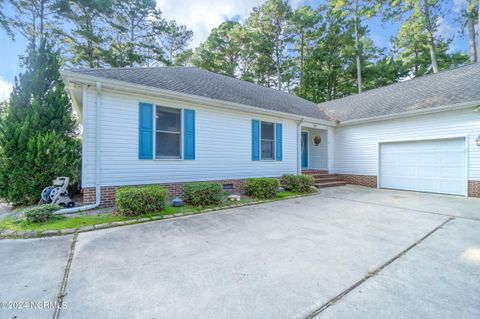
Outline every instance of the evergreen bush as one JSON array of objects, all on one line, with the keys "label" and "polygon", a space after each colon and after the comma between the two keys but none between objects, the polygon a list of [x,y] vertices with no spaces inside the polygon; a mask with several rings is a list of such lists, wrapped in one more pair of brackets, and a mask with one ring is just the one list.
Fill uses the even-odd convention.
[{"label": "evergreen bush", "polygon": [[260,199],[264,199],[275,198],[277,195],[277,191],[280,184],[278,178],[249,178],[246,182],[244,188],[247,195],[255,197]]},{"label": "evergreen bush", "polygon": [[287,174],[282,176],[281,180],[281,184],[285,190],[298,193],[306,193],[310,192],[312,186],[314,186],[315,182],[314,177],[307,175],[299,175]]},{"label": "evergreen bush", "polygon": [[200,206],[217,205],[221,203],[223,198],[223,188],[221,184],[213,182],[197,182],[193,183],[189,183],[184,186],[184,193],[185,201],[190,204],[196,206]]},{"label": "evergreen bush", "polygon": [[59,176],[68,176],[70,180],[70,192],[75,193],[79,186],[81,144],[78,138],[77,124],[72,114],[72,108],[60,77],[59,70],[61,64],[58,51],[54,50],[52,45],[43,39],[38,46],[30,49],[25,61],[26,71],[17,78],[10,98],[0,118],[0,197],[16,204],[29,204],[37,202],[43,188],[51,184],[52,180]]},{"label": "evergreen bush", "polygon": [[122,215],[129,216],[136,216],[151,213],[156,213],[162,211],[166,206],[169,194],[168,190],[163,187],[156,185],[150,185],[152,186],[132,187],[124,187],[117,190],[115,202],[117,208]]},{"label": "evergreen bush", "polygon": [[58,205],[54,204],[45,204],[43,205],[37,206],[29,209],[25,211],[25,216],[26,218],[29,222],[38,223],[46,222],[52,218],[54,212],[59,210],[62,208]]}]

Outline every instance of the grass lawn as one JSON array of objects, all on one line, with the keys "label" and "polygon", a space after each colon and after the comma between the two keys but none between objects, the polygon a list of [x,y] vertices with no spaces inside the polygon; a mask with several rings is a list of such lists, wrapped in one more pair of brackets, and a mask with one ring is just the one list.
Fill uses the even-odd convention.
[{"label": "grass lawn", "polygon": [[[15,219],[12,217],[8,217],[0,221],[0,229],[24,232],[41,232],[45,230],[57,230],[82,227],[128,220],[139,218],[170,215],[181,213],[199,213],[208,208],[222,208],[256,202],[257,200],[250,198],[242,197],[242,200],[236,202],[228,201],[219,206],[213,206],[215,205],[204,207],[198,206],[196,207],[187,205],[180,207],[167,206],[164,210],[160,212],[132,217],[127,217],[112,213],[101,214],[97,215],[88,215],[71,217],[67,217],[59,215],[55,215],[50,221],[42,223],[31,223],[24,219]],[[298,193],[288,192],[282,192],[277,195],[277,198],[268,201],[271,201],[279,200],[298,195]]]}]

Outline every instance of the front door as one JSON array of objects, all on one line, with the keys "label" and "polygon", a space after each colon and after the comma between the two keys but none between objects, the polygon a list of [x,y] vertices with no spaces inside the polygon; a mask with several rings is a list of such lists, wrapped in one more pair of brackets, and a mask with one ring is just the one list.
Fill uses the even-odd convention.
[{"label": "front door", "polygon": [[302,132],[301,135],[301,162],[302,168],[308,168],[308,132]]}]

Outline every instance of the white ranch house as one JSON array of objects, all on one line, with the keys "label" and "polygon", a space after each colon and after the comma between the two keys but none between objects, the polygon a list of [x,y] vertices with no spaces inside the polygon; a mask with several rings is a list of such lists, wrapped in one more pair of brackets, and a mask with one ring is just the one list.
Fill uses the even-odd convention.
[{"label": "white ranch house", "polygon": [[284,174],[314,174],[320,187],[350,183],[373,187],[398,189],[480,197],[480,63],[407,81],[318,105],[289,94],[195,68],[178,67],[63,70],[62,76],[81,121],[83,138],[82,159],[82,185],[85,203],[90,205],[112,205],[117,187],[129,185],[163,184],[175,195],[180,195],[183,183],[194,181],[220,181],[227,190],[240,191],[246,178],[263,176],[278,177]]}]

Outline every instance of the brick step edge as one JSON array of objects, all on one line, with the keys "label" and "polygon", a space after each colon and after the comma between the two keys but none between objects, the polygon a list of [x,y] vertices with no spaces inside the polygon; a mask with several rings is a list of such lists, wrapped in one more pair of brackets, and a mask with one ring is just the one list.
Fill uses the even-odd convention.
[{"label": "brick step edge", "polygon": [[325,174],[329,174],[327,170],[315,170],[310,171],[302,171],[302,174],[305,175],[314,175],[319,174],[317,175]]},{"label": "brick step edge", "polygon": [[334,187],[337,186],[344,186],[348,183],[347,182],[339,180],[339,181],[326,182],[322,183],[317,183],[314,185],[318,188]]},{"label": "brick step edge", "polygon": [[329,176],[327,177],[315,178],[315,182],[332,181],[342,181],[344,180],[335,176]]}]

